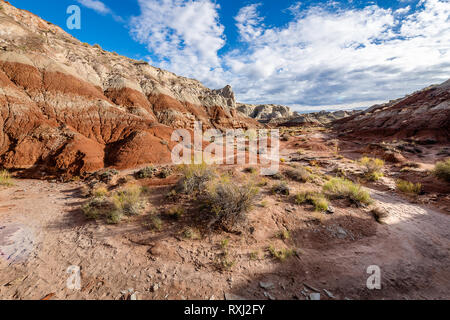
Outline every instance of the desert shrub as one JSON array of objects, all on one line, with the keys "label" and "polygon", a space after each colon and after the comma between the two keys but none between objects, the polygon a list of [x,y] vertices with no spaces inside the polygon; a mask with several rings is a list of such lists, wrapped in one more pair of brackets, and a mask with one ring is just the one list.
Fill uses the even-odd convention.
[{"label": "desert shrub", "polygon": [[99,174],[98,175],[99,180],[105,183],[109,183],[115,176],[119,175],[119,171],[118,171],[115,169],[107,169],[106,171],[102,172]]},{"label": "desert shrub", "polygon": [[182,233],[184,238],[186,239],[197,240],[201,238],[201,237],[198,231],[192,228],[189,228],[189,227],[185,229],[184,230]]},{"label": "desert shrub", "polygon": [[117,208],[125,215],[130,216],[139,215],[143,209],[143,205],[140,198],[142,191],[140,187],[136,185],[131,185],[122,190],[117,192],[113,195],[112,199]]},{"label": "desert shrub", "polygon": [[200,164],[181,165],[181,170],[183,177],[178,184],[178,189],[187,194],[191,194],[197,192],[203,192],[207,188],[207,184],[217,175],[214,169],[205,163]]},{"label": "desert shrub", "polygon": [[275,180],[280,180],[284,179],[284,176],[279,172],[275,173],[275,174],[270,176],[270,178],[274,179]]},{"label": "desert shrub", "polygon": [[135,177],[138,179],[144,179],[151,178],[155,175],[156,169],[152,166],[148,166],[140,170],[135,173]]},{"label": "desert shrub", "polygon": [[300,205],[303,204],[308,203],[314,205],[315,209],[315,211],[327,211],[329,207],[329,203],[326,197],[321,193],[316,192],[312,191],[305,191],[297,194],[296,194],[295,198],[295,202]]},{"label": "desert shrub", "polygon": [[279,230],[281,231],[277,232],[276,237],[282,240],[286,240],[290,239],[290,232],[287,230]]},{"label": "desert shrub", "polygon": [[209,185],[205,195],[205,205],[214,215],[211,221],[212,224],[216,223],[225,228],[230,230],[246,220],[246,213],[253,207],[260,190],[251,183],[240,185],[232,182],[227,176]]},{"label": "desert shrub", "polygon": [[165,179],[171,176],[172,174],[172,170],[169,168],[162,168],[158,174],[158,177],[162,179]]},{"label": "desert shrub", "polygon": [[162,220],[157,216],[152,214],[153,215],[150,215],[148,219],[144,224],[149,230],[152,230],[161,231],[163,224]]},{"label": "desert shrub", "polygon": [[260,252],[258,251],[253,251],[249,253],[249,258],[252,260],[259,260],[260,256]]},{"label": "desert shrub", "polygon": [[277,249],[273,246],[271,245],[268,249],[270,253],[272,256],[273,257],[282,262],[296,254],[296,251],[292,249]]},{"label": "desert shrub", "polygon": [[174,220],[179,220],[185,213],[185,212],[184,208],[179,206],[174,206],[176,207],[172,207],[166,211],[166,216]]},{"label": "desert shrub", "polygon": [[323,192],[333,198],[347,198],[354,203],[358,205],[367,205],[373,203],[369,193],[362,188],[359,184],[356,184],[349,180],[341,178],[333,178],[323,185]]},{"label": "desert shrub", "polygon": [[447,159],[447,160],[440,162],[437,163],[433,171],[433,174],[440,179],[450,182],[450,159]]},{"label": "desert shrub", "polygon": [[381,172],[381,170],[385,163],[382,159],[374,158],[364,157],[360,159],[359,164],[364,167],[364,173],[366,178],[371,181],[376,181],[385,175]]},{"label": "desert shrub", "polygon": [[302,182],[308,182],[310,179],[310,175],[308,171],[302,167],[297,167],[299,168],[294,168],[285,170],[284,173],[287,177],[295,181]]},{"label": "desert shrub", "polygon": [[272,193],[275,194],[283,195],[288,196],[290,193],[290,189],[286,182],[280,182],[282,183],[275,184],[272,188]]},{"label": "desert shrub", "polygon": [[92,191],[92,194],[94,198],[101,198],[107,196],[108,192],[108,191],[106,187],[98,187]]},{"label": "desert shrub", "polygon": [[414,183],[400,179],[396,181],[396,183],[397,189],[404,193],[414,195],[419,195],[422,190],[422,184],[420,183]]},{"label": "desert shrub", "polygon": [[86,217],[86,218],[94,220],[101,218],[105,218],[108,223],[115,224],[119,223],[121,219],[122,215],[121,211],[111,199],[107,198],[92,198],[88,203],[82,206],[82,210]]},{"label": "desert shrub", "polygon": [[4,186],[8,187],[13,185],[13,180],[10,173],[6,170],[2,170],[1,172],[0,170],[0,186]]}]

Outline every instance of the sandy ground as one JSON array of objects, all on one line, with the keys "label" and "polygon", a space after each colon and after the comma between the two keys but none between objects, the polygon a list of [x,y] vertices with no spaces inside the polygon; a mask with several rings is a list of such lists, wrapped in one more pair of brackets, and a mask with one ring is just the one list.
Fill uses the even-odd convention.
[{"label": "sandy ground", "polygon": [[[257,299],[305,299],[315,290],[320,291],[322,299],[450,299],[450,215],[435,206],[419,204],[386,188],[374,186],[369,189],[374,199],[390,213],[383,224],[377,223],[367,210],[353,208],[341,201],[333,202],[335,213],[319,219],[310,208],[295,205],[291,200],[270,194],[270,184],[259,199],[267,203],[265,207],[258,206],[248,215],[252,232],[240,234],[228,234],[217,232],[202,234],[201,239],[185,239],[181,235],[186,222],[167,222],[161,232],[150,232],[143,225],[143,217],[134,218],[115,226],[86,220],[79,208],[87,200],[80,196],[81,182],[60,183],[32,180],[17,180],[14,187],[0,189],[0,299],[120,299],[135,291],[137,299],[215,299],[234,298]],[[147,199],[149,207],[159,209],[172,205],[164,196],[170,189],[165,186],[154,186]],[[266,252],[269,245],[297,249],[298,255],[283,262],[274,261]],[[228,251],[234,264],[231,270],[217,270],[215,262],[222,251],[219,243],[224,239],[229,239]],[[366,287],[367,267],[377,265],[381,270],[381,290],[370,290]],[[67,289],[68,269],[71,265],[81,267],[81,290]],[[290,239],[282,240],[273,236],[278,230],[290,230]],[[295,182],[289,182],[294,191],[303,187]],[[325,140],[329,138],[320,134],[314,138]],[[328,161],[336,161],[328,154]],[[257,251],[258,258],[250,256]],[[319,159],[320,152],[313,151]]]}]

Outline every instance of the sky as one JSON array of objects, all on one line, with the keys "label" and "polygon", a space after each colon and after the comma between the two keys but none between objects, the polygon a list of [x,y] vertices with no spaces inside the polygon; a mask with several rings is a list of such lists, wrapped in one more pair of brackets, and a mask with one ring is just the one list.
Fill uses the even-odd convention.
[{"label": "sky", "polygon": [[[450,0],[389,0],[369,1],[353,0],[331,1],[300,1],[276,0],[262,1],[240,0],[122,0],[9,0],[16,7],[28,10],[57,25],[83,42],[100,45],[106,50],[116,52],[134,59],[143,59],[153,65],[183,76],[197,79],[210,88],[221,88],[228,84],[232,86],[238,101],[247,103],[287,105],[300,112],[324,110],[336,110],[364,107],[398,98],[430,85],[444,82],[450,78]],[[75,4],[81,8],[81,30],[69,30],[66,24],[68,18],[67,7]]]}]

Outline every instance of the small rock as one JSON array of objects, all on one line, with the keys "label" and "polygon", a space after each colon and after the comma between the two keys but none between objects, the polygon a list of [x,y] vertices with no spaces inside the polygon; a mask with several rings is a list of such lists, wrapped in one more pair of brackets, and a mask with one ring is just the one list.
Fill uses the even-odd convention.
[{"label": "small rock", "polygon": [[135,301],[137,300],[137,295],[138,294],[134,293],[130,296],[130,300]]},{"label": "small rock", "polygon": [[226,293],[224,294],[225,300],[230,301],[239,301],[246,300],[246,299],[240,296],[229,293]]},{"label": "small rock", "polygon": [[270,282],[261,282],[259,283],[261,288],[268,290],[269,290],[274,288],[274,284]]},{"label": "small rock", "polygon": [[323,290],[328,297],[332,299],[335,299],[335,296],[329,291],[325,289],[323,289]]},{"label": "small rock", "polygon": [[157,283],[155,284],[151,287],[151,291],[154,292],[158,291],[160,287],[161,286]]},{"label": "small rock", "polygon": [[330,204],[328,207],[328,210],[325,212],[328,214],[334,214],[335,212],[334,206],[333,208]]},{"label": "small rock", "polygon": [[264,296],[268,298],[270,300],[275,300],[277,299],[270,294],[271,293],[265,292],[264,291]]},{"label": "small rock", "polygon": [[318,301],[316,300],[321,300],[320,297],[321,296],[320,293],[312,293],[309,295],[309,299],[311,300]]}]

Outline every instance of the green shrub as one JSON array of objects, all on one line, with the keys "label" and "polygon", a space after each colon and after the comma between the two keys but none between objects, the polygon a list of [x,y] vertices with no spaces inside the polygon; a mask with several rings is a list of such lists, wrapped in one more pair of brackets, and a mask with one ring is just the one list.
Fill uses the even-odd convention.
[{"label": "green shrub", "polygon": [[162,220],[158,217],[155,215],[153,214],[149,216],[148,220],[144,225],[150,230],[152,230],[161,231],[163,224]]},{"label": "green shrub", "polygon": [[321,193],[310,191],[299,192],[295,197],[295,202],[300,205],[303,204],[308,203],[314,205],[315,209],[315,211],[327,211],[329,207],[329,203],[326,197]]},{"label": "green shrub", "polygon": [[178,183],[178,189],[183,192],[187,194],[192,194],[198,192],[203,192],[207,188],[207,184],[217,175],[214,169],[209,166],[205,163],[200,164],[181,165],[181,170],[183,177]]},{"label": "green shrub", "polygon": [[125,214],[125,215],[130,216],[138,215],[142,212],[143,207],[142,203],[140,199],[141,193],[142,191],[140,187],[136,185],[130,185],[126,189],[116,192],[113,196],[113,201],[117,208]]},{"label": "green shrub", "polygon": [[268,249],[270,253],[272,256],[273,257],[282,262],[296,254],[296,251],[292,249],[277,249],[273,246],[271,245]]},{"label": "green shrub", "polygon": [[0,186],[4,186],[8,187],[13,186],[13,180],[10,173],[6,170],[2,170],[1,172],[0,170]]},{"label": "green shrub", "polygon": [[365,167],[364,172],[366,178],[370,181],[376,181],[385,175],[381,172],[381,170],[384,166],[385,162],[381,159],[375,158],[364,157],[359,161],[360,165],[361,165]]},{"label": "green shrub", "polygon": [[323,186],[324,193],[334,198],[346,198],[358,205],[368,205],[372,203],[372,200],[369,193],[362,188],[359,184],[355,184],[351,181],[346,179],[340,178],[333,178]]},{"label": "green shrub", "polygon": [[310,174],[307,170],[302,167],[298,167],[300,168],[294,168],[285,170],[284,173],[287,177],[295,181],[302,182],[308,182],[310,179]]},{"label": "green shrub", "polygon": [[142,169],[135,173],[135,177],[138,179],[143,179],[152,178],[155,174],[156,170],[153,166],[149,166]]},{"label": "green shrub", "polygon": [[92,191],[92,194],[94,198],[102,198],[108,195],[108,191],[106,187],[98,187]]},{"label": "green shrub", "polygon": [[420,194],[420,193],[422,190],[422,184],[420,183],[416,183],[416,184],[411,182],[399,179],[396,182],[397,189],[407,194],[416,195]]},{"label": "green shrub", "polygon": [[205,206],[215,215],[212,219],[212,223],[219,223],[219,225],[229,230],[231,230],[237,225],[245,221],[246,219],[246,213],[253,207],[260,190],[251,183],[243,185],[239,185],[231,181],[229,177],[224,177],[209,185],[204,198]]},{"label": "green shrub", "polygon": [[435,167],[433,171],[433,174],[440,179],[444,180],[445,181],[450,182],[450,159],[448,159],[442,162],[438,162]]}]

